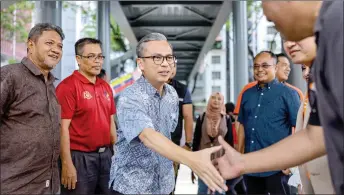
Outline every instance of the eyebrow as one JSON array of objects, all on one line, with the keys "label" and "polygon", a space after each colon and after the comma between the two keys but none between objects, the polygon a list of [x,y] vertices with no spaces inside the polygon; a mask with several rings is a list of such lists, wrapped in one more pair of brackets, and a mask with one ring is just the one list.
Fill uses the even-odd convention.
[{"label": "eyebrow", "polygon": [[170,56],[174,54],[172,54],[163,55],[158,53],[153,53],[152,56]]},{"label": "eyebrow", "polygon": [[93,54],[94,55],[104,55],[101,53],[97,53],[99,54],[95,53],[88,53],[87,55]]}]

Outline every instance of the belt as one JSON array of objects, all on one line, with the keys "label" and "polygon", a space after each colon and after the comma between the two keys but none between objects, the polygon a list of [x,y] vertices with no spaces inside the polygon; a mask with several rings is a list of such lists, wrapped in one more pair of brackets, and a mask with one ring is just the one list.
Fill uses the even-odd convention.
[{"label": "belt", "polygon": [[96,150],[92,151],[87,151],[73,150],[72,151],[82,152],[89,153],[102,153],[106,151],[107,148],[108,150],[109,146],[101,146],[103,147],[98,147]]}]

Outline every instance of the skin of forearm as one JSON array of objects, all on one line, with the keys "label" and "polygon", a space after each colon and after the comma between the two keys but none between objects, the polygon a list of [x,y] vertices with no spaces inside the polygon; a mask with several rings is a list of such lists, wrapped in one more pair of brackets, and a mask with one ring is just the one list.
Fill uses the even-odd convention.
[{"label": "skin of forearm", "polygon": [[193,138],[193,121],[192,117],[188,116],[185,119],[184,117],[185,123],[184,121],[185,125],[184,123],[185,135],[185,141],[188,143],[192,142]]},{"label": "skin of forearm", "polygon": [[245,134],[243,125],[240,124],[239,126],[238,133],[238,152],[243,153],[244,153],[245,139]]},{"label": "skin of forearm", "polygon": [[192,153],[178,146],[171,141],[160,133],[154,130],[154,129],[147,128],[143,130],[139,136],[139,138],[143,143],[145,146],[153,150],[163,156],[173,161],[178,163],[187,164],[186,160],[187,160],[190,153]]},{"label": "skin of forearm", "polygon": [[63,164],[72,163],[71,153],[70,148],[70,140],[69,131],[68,127],[64,126],[61,126],[60,136],[61,138],[60,142],[61,150],[60,155],[61,153],[61,160]]},{"label": "skin of forearm", "polygon": [[281,170],[299,165],[316,158],[326,154],[323,131],[322,127],[308,125],[307,128],[300,131],[292,135],[269,147],[262,150],[250,153],[243,155],[244,167],[245,167],[244,174],[250,173],[270,171],[277,170]]}]

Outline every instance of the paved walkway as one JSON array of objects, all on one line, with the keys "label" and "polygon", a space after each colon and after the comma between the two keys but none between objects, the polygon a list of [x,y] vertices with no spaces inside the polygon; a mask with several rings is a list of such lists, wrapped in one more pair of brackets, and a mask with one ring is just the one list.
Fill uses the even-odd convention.
[{"label": "paved walkway", "polygon": [[191,179],[191,171],[187,166],[183,165],[180,166],[180,167],[178,176],[177,181],[175,194],[197,194],[197,190],[198,186],[197,183],[197,179],[196,177],[195,184],[192,184]]}]

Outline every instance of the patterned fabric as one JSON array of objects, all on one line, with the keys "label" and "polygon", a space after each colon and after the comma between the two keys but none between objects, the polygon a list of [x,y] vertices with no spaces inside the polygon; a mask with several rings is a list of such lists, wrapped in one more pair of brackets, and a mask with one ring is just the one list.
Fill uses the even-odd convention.
[{"label": "patterned fabric", "polygon": [[113,190],[125,194],[169,194],[174,189],[174,177],[173,162],[155,152],[148,148],[137,138],[144,128],[151,128],[159,132],[171,140],[171,133],[175,130],[178,120],[178,96],[174,88],[166,83],[164,86],[164,93],[161,97],[157,91],[143,76],[134,83],[134,84],[123,91],[119,98],[117,110],[118,122],[118,141],[114,147],[115,154],[112,158],[112,164],[110,174],[109,186],[113,185]]}]

